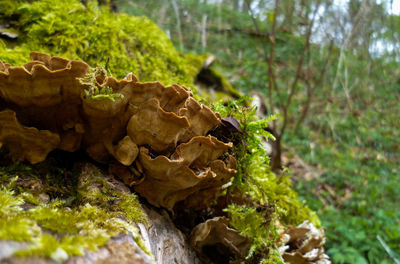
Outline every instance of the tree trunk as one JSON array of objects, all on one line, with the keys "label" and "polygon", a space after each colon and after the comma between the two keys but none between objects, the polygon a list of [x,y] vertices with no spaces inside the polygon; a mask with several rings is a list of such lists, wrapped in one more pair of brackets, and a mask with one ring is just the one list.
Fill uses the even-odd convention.
[{"label": "tree trunk", "polygon": [[282,162],[281,158],[282,152],[281,137],[277,136],[276,135],[276,140],[271,142],[272,144],[272,151],[270,159],[270,164],[272,172],[273,171],[278,171],[282,169]]}]

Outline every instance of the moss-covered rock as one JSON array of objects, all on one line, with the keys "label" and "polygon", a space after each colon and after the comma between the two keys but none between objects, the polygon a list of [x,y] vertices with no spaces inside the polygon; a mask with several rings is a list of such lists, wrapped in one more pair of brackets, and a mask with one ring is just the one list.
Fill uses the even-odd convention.
[{"label": "moss-covered rock", "polygon": [[0,167],[0,240],[5,240],[19,242],[27,242],[13,254],[20,257],[35,256],[40,256],[59,261],[65,260],[72,256],[82,255],[88,250],[95,250],[99,247],[104,246],[111,238],[123,233],[132,235],[139,246],[146,252],[150,254],[141,241],[136,223],[147,223],[147,220],[136,197],[124,185],[105,175],[95,166],[88,164],[81,164],[72,171],[66,171],[60,167],[50,167],[48,163],[37,166],[28,166],[21,164]]},{"label": "moss-covered rock", "polygon": [[11,30],[18,32],[18,41],[0,41],[0,60],[15,65],[19,65],[28,61],[30,51],[38,51],[68,58],[82,60],[94,67],[100,65],[107,66],[115,77],[122,78],[130,72],[134,72],[142,81],[151,81],[158,80],[166,85],[177,83],[192,87],[194,79],[201,65],[187,63],[193,60],[193,56],[187,57],[176,50],[165,33],[150,20],[144,17],[136,17],[123,14],[116,14],[109,11],[107,7],[99,7],[95,1],[91,1],[85,6],[78,0],[65,1],[61,0],[46,0],[36,1],[18,0],[14,1],[0,0],[0,20]]}]

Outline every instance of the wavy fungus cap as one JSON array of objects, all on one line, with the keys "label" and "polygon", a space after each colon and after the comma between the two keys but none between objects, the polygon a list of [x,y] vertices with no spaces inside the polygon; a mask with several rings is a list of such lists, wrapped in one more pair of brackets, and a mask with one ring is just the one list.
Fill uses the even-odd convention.
[{"label": "wavy fungus cap", "polygon": [[0,118],[2,125],[0,129],[0,147],[5,147],[14,160],[26,160],[33,164],[43,161],[51,150],[58,149],[73,152],[82,148],[97,162],[109,163],[114,160],[127,167],[140,167],[143,179],[134,189],[151,203],[172,210],[176,202],[183,201],[187,206],[200,208],[210,203],[221,189],[236,173],[236,162],[233,156],[223,155],[232,147],[232,143],[224,143],[206,134],[221,122],[221,116],[195,100],[188,88],[178,85],[165,86],[158,82],[141,83],[132,73],[120,81],[106,75],[104,70],[93,70],[83,61],[73,61],[36,52],[31,52],[31,61],[22,66],[13,66],[0,62]]}]

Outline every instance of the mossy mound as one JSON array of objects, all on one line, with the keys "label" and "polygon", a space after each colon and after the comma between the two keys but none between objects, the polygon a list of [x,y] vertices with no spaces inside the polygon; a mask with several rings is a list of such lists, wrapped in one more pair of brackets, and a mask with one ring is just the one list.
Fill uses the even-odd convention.
[{"label": "mossy mound", "polygon": [[9,166],[0,166],[0,240],[26,242],[25,246],[13,253],[18,256],[41,256],[58,261],[62,261],[72,256],[82,255],[88,250],[95,250],[99,247],[105,245],[111,238],[123,233],[130,233],[142,249],[146,250],[142,244],[135,223],[147,223],[146,216],[142,211],[136,196],[112,183],[112,178],[105,178],[98,168],[89,164],[81,164],[72,169],[61,168],[59,164],[54,165],[47,162],[43,164],[31,166],[16,163]]},{"label": "mossy mound", "polygon": [[99,7],[96,1],[91,1],[85,6],[78,0],[65,1],[61,0],[46,0],[36,1],[18,0],[14,1],[0,0],[0,20],[6,27],[7,31],[17,32],[18,36],[17,40],[0,41],[0,60],[15,65],[20,65],[28,60],[30,51],[38,51],[48,53],[54,56],[61,56],[66,58],[83,60],[92,66],[106,65],[115,77],[122,78],[130,72],[134,72],[142,81],[152,81],[157,80],[167,85],[175,83],[193,87],[194,78],[201,66],[197,63],[192,64],[193,56],[187,56],[180,53],[176,50],[164,32],[150,20],[144,17],[136,17],[123,14],[111,13],[107,7]]}]

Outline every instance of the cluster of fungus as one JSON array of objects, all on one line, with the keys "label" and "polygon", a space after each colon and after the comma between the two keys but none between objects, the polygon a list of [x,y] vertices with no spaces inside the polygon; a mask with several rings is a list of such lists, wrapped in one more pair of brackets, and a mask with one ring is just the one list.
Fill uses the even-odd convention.
[{"label": "cluster of fungus", "polygon": [[283,245],[279,249],[280,252],[285,262],[292,264],[314,264],[312,263],[321,264],[331,264],[329,256],[324,253],[324,248],[323,246],[326,240],[324,233],[324,229],[317,229],[313,224],[306,220],[301,224],[296,227],[292,227],[286,230],[281,236],[279,243]]},{"label": "cluster of fungus", "polygon": [[196,226],[192,231],[190,237],[190,243],[193,248],[200,253],[204,253],[207,249],[207,247],[212,246],[216,247],[220,254],[224,256],[234,256],[238,259],[243,259],[247,254],[250,247],[249,239],[240,234],[238,231],[229,227],[229,219],[225,217],[215,217]]},{"label": "cluster of fungus", "polygon": [[[225,143],[207,134],[213,128],[221,124],[221,117],[194,99],[190,90],[180,85],[164,86],[158,82],[142,83],[132,74],[119,81],[101,71],[94,71],[83,61],[73,61],[41,53],[31,52],[31,61],[22,66],[13,66],[0,62],[0,147],[7,149],[10,157],[15,160],[21,161],[25,160],[33,164],[45,160],[49,152],[56,149],[72,152],[82,149],[86,151],[93,160],[103,163],[117,162],[121,165],[139,172],[143,177],[133,188],[153,205],[171,210],[177,202],[184,201],[185,206],[200,208],[209,204],[221,189],[236,174],[236,161],[233,156],[226,154],[232,143]],[[103,91],[112,92],[115,96],[108,94],[97,96],[90,93],[94,88],[98,95]],[[86,82],[92,75],[93,83]]]}]

